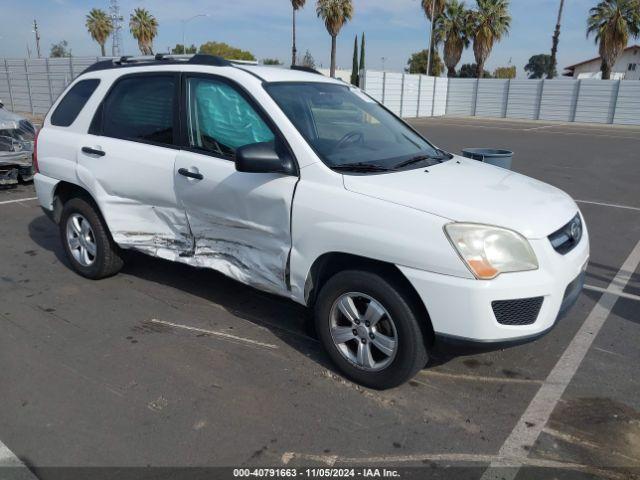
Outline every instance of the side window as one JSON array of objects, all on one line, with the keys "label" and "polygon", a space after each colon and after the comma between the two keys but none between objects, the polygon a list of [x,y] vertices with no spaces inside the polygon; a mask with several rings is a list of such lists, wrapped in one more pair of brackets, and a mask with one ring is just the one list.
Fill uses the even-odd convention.
[{"label": "side window", "polygon": [[80,81],[74,85],[60,102],[51,117],[51,124],[55,126],[68,127],[73,123],[88,100],[91,96],[101,81],[97,79],[88,79]]},{"label": "side window", "polygon": [[176,138],[176,132],[174,126],[177,77],[173,75],[143,75],[125,78],[117,82],[102,105],[102,124],[102,135],[116,138],[169,145],[174,145]]},{"label": "side window", "polygon": [[189,143],[191,147],[226,157],[233,157],[237,148],[250,144],[274,141],[275,135],[260,116],[240,93],[228,84],[213,79],[196,77],[187,79],[186,86],[187,118],[187,130]]}]

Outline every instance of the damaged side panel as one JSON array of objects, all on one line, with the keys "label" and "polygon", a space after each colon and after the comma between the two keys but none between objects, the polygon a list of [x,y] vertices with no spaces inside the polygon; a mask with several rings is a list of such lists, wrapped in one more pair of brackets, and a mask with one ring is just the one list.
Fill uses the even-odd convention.
[{"label": "damaged side panel", "polygon": [[111,210],[106,216],[115,242],[124,249],[134,249],[151,255],[170,260],[175,260],[181,255],[190,255],[193,250],[193,237],[189,230],[186,216],[183,210],[175,208],[166,208],[144,205],[128,205],[124,208],[113,208],[113,202],[109,208]]},{"label": "damaged side panel", "polygon": [[[193,257],[183,260],[193,265],[215,269],[228,276],[241,282],[270,292],[282,294],[285,290],[285,276],[284,269],[290,246],[290,237],[287,223],[273,226],[275,228],[267,228],[237,219],[235,223],[228,219],[213,218],[204,212],[193,209],[189,213],[189,221],[195,236],[195,249]],[[265,214],[264,220],[275,219]]]},{"label": "damaged side panel", "polygon": [[195,181],[176,174],[176,192],[180,203],[187,213],[189,226],[194,237],[195,248],[191,257],[182,257],[177,260],[188,264],[215,269],[232,278],[265,291],[287,296],[286,266],[291,244],[290,214],[297,177],[274,174],[254,174],[237,172],[233,161],[183,151],[178,154],[176,162],[176,171],[181,168],[196,170],[203,175],[203,180]]}]

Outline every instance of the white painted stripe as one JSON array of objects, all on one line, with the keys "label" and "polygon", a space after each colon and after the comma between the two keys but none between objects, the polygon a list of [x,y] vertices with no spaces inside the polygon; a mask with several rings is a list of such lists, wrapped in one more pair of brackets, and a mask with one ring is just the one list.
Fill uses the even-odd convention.
[{"label": "white painted stripe", "polygon": [[635,295],[622,292],[613,292],[603,288],[595,286],[589,285],[584,285],[584,289],[604,293],[606,293],[619,296],[620,297],[636,301],[640,301],[640,296]]},{"label": "white painted stripe", "polygon": [[584,200],[574,200],[578,203],[580,203],[596,205],[615,208],[626,209],[636,211],[640,211],[640,207],[636,207],[618,204],[614,204],[610,203],[600,202]]},{"label": "white painted stripe", "polygon": [[172,327],[206,334],[244,343],[271,349],[278,349],[278,346],[249,339],[221,332],[183,325],[155,319],[151,319],[152,323],[160,324]]},{"label": "white painted stripe", "polygon": [[0,205],[16,203],[20,203],[20,202],[36,200],[39,198],[37,197],[31,197],[27,198],[24,198],[11,200],[5,201],[0,201]]},{"label": "white painted stripe", "polygon": [[10,467],[12,468],[9,478],[17,480],[37,480],[37,478],[24,464],[5,444],[0,441],[0,473],[3,468]]},{"label": "white painted stripe", "polygon": [[[448,453],[423,453],[404,455],[388,455],[368,457],[343,457],[336,455],[309,454],[294,452],[286,452],[281,456],[281,461],[285,466],[294,460],[300,460],[304,462],[313,462],[322,463],[332,467],[336,465],[362,465],[366,466],[375,464],[392,465],[407,463],[415,463],[428,461],[433,462],[441,462],[451,464],[488,463],[493,461],[497,458],[495,455],[483,454]],[[553,460],[533,458],[525,458],[521,460],[524,465],[541,468],[548,468],[586,472],[599,478],[615,480],[627,480],[625,474],[587,465]]]},{"label": "white painted stripe", "polygon": [[[593,308],[581,327],[560,358],[500,449],[497,460],[493,462],[483,475],[482,480],[504,479],[505,480],[514,479],[527,456],[527,448],[533,446],[547,423],[554,409],[576,372],[619,297],[615,295],[622,291],[640,263],[640,240],[634,248],[598,302]],[[515,467],[509,469],[499,467]]]},{"label": "white painted stripe", "polygon": [[529,379],[502,377],[497,377],[474,375],[445,372],[430,370],[423,370],[417,373],[422,376],[436,378],[447,378],[456,381],[460,380],[490,383],[509,383],[532,384],[543,384],[542,380]]},{"label": "white painted stripe", "polygon": [[[440,126],[453,126],[469,128],[479,128],[510,131],[521,132],[529,132],[537,128],[516,128],[508,126],[502,126],[499,124],[490,125],[486,124],[482,125],[474,122],[464,123],[457,123],[446,121],[447,117],[444,117],[445,121],[440,123]],[[601,137],[623,139],[638,140],[638,136],[620,135],[611,135],[586,131],[584,132],[553,130],[545,130],[543,133],[556,135]],[[539,128],[544,128],[548,127],[552,128],[563,127],[568,125],[550,125]],[[435,117],[420,118],[419,120],[426,120],[426,124],[433,123],[428,120]],[[596,132],[602,132],[602,129],[595,129]],[[507,123],[507,125],[515,125],[512,123]],[[618,131],[622,133],[622,128]],[[587,126],[587,130],[591,127]],[[444,118],[439,116],[439,119]]]}]

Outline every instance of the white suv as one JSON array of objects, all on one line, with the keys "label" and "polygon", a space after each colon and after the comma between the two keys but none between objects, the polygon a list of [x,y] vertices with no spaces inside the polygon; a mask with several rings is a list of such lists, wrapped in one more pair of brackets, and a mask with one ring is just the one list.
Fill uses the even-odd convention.
[{"label": "white suv", "polygon": [[37,138],[35,184],[41,206],[60,227],[62,241],[73,269],[87,278],[100,279],[117,273],[122,266],[121,249],[132,249],[172,261],[213,269],[241,282],[314,308],[316,332],[334,363],[351,379],[374,388],[387,388],[403,383],[426,365],[434,341],[519,342],[544,334],[580,293],[589,252],[587,231],[576,203],[559,189],[504,169],[452,155],[435,147],[412,128],[357,88],[305,70],[241,65],[206,55],[130,59],[96,63],[77,78],[51,109]]}]

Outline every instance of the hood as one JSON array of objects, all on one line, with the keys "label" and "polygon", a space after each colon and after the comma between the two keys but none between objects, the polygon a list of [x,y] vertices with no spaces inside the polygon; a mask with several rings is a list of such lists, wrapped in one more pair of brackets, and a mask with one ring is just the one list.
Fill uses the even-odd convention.
[{"label": "hood", "polygon": [[344,175],[344,185],[347,190],[437,215],[454,221],[480,223],[504,227],[514,230],[531,239],[546,237],[567,223],[576,213],[578,209],[574,201],[564,192],[547,184],[523,175],[477,161],[455,156],[452,160],[430,167],[379,175]]}]

